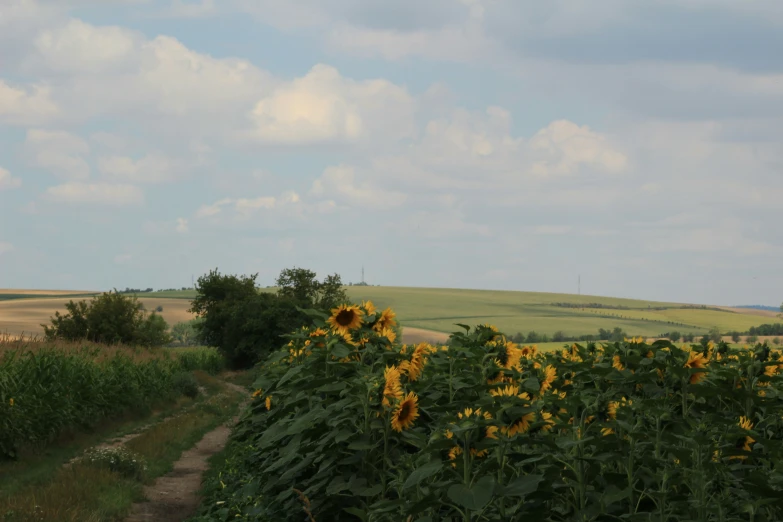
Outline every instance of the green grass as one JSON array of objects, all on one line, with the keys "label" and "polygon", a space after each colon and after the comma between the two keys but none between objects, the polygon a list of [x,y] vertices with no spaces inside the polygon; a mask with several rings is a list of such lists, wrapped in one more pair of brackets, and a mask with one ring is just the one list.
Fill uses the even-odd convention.
[{"label": "green grass", "polygon": [[[748,327],[778,321],[774,318],[709,309],[682,308],[687,304],[599,296],[530,292],[400,287],[372,287],[355,286],[346,288],[349,296],[354,302],[369,298],[376,306],[393,308],[403,326],[414,327],[449,333],[458,330],[456,323],[472,324],[491,323],[507,334],[534,332],[550,335],[559,330],[571,336],[597,333],[599,328],[610,329],[621,326],[629,335],[655,336],[675,330],[685,333],[703,334],[713,327],[718,327],[722,332],[745,331]],[[194,290],[140,294],[144,296],[173,297],[192,299],[196,295]],[[630,309],[570,308],[555,306],[555,303],[591,304],[598,303],[606,306],[625,307]],[[662,306],[667,310],[652,310]]]}]

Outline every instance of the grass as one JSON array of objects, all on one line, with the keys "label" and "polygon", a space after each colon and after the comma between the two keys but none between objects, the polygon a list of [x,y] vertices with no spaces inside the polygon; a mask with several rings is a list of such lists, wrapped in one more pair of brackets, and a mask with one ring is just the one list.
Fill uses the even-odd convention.
[{"label": "grass", "polygon": [[[51,472],[45,480],[41,474],[34,480],[30,480],[20,487],[0,489],[0,520],[28,522],[43,520],[54,520],[66,522],[98,522],[121,519],[129,510],[133,502],[142,499],[142,482],[128,479],[104,469],[98,469],[78,462],[68,468],[60,466],[53,468],[50,459],[32,466],[42,470]],[[186,449],[190,448],[207,433],[237,413],[242,396],[234,391],[226,388],[219,381],[202,372],[196,372],[200,382],[212,395],[192,410],[155,425],[125,445],[146,459],[148,466],[146,478],[147,484],[171,470],[174,463]],[[10,480],[18,480],[15,474]]]}]

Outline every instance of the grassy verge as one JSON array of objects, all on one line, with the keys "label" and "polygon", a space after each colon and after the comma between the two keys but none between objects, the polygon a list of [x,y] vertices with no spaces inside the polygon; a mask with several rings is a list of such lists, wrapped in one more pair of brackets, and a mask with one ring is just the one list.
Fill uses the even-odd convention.
[{"label": "grassy verge", "polygon": [[11,495],[6,491],[0,492],[0,520],[27,522],[38,521],[93,522],[117,520],[127,513],[133,502],[142,499],[142,485],[168,472],[184,450],[190,448],[207,433],[236,414],[243,396],[221,385],[219,381],[205,374],[199,374],[199,382],[213,395],[194,406],[192,410],[173,417],[155,425],[127,443],[126,447],[145,460],[148,467],[142,481],[125,478],[121,474],[80,462],[66,468],[60,467],[53,471],[47,480],[37,480],[17,488]]}]

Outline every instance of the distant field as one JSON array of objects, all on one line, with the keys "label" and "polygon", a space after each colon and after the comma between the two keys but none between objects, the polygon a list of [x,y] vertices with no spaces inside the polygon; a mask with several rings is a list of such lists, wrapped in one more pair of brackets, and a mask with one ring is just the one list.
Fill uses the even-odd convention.
[{"label": "distant field", "polygon": [[[715,309],[683,308],[686,304],[583,295],[507,291],[393,287],[367,287],[353,286],[346,289],[352,300],[370,299],[379,307],[392,307],[405,328],[405,342],[434,341],[443,340],[443,336],[459,329],[455,323],[471,325],[490,323],[509,335],[533,331],[550,336],[558,330],[569,336],[597,333],[599,328],[610,329],[620,326],[630,335],[654,338],[663,333],[676,330],[682,333],[703,334],[714,326],[725,332],[734,330],[743,331],[752,326],[779,321],[774,313],[750,309],[731,308]],[[2,300],[1,294],[24,294],[21,290],[0,290],[0,332],[7,330],[10,334],[19,330],[41,332],[39,325],[68,301],[64,298]],[[161,304],[164,309],[163,315],[170,324],[191,318],[185,311],[196,292],[192,290],[137,294],[149,310]],[[561,307],[554,303],[587,304],[598,303],[605,306],[624,307],[629,309]],[[52,296],[54,291],[40,291]],[[563,343],[550,343],[559,348]],[[73,290],[61,294],[74,294]]]},{"label": "distant field", "polygon": [[[0,334],[6,333],[15,336],[23,334],[28,335],[43,335],[41,324],[49,324],[49,318],[54,315],[55,311],[66,312],[65,305],[70,299],[62,297],[50,298],[33,297],[24,299],[0,300]],[[190,305],[188,300],[177,300],[162,298],[139,298],[147,310],[154,310],[158,305],[163,307],[162,315],[170,325],[191,319],[192,315],[186,312]]]}]

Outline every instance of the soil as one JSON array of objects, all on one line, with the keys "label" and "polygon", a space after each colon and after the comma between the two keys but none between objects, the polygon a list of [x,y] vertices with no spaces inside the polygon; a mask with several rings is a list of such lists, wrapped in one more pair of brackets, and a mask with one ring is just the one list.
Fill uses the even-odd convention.
[{"label": "soil", "polygon": [[404,327],[403,329],[402,342],[406,344],[417,344],[423,342],[427,342],[435,344],[440,343],[445,343],[449,338],[450,334],[418,328],[410,327]]},{"label": "soil", "polygon": [[[222,425],[208,433],[192,448],[183,453],[180,459],[174,464],[171,472],[157,479],[153,485],[144,487],[145,502],[134,504],[131,513],[124,522],[154,521],[159,522],[181,522],[195,514],[201,500],[199,494],[201,487],[203,474],[208,468],[208,459],[223,449],[231,433],[231,427],[238,421],[237,416],[227,425]],[[246,395],[248,390],[231,383],[224,384]]]}]

